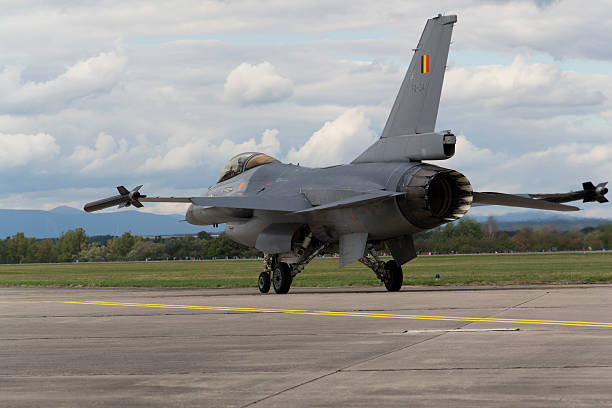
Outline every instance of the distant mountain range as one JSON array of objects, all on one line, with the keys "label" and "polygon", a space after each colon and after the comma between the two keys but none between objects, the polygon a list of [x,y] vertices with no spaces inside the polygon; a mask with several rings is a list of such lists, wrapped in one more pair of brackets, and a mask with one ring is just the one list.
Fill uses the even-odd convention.
[{"label": "distant mountain range", "polygon": [[14,235],[19,232],[23,232],[27,237],[46,238],[58,238],[62,232],[80,227],[84,229],[89,236],[104,235],[111,235],[118,236],[130,230],[133,234],[144,236],[194,234],[203,230],[212,233],[220,231],[211,227],[196,226],[180,221],[185,217],[180,215],[161,215],[135,211],[127,211],[104,213],[88,213],[72,207],[62,206],[49,211],[33,210],[0,209],[0,238]]},{"label": "distant mountain range", "polygon": [[[134,211],[127,211],[104,213],[88,213],[75,208],[63,206],[49,211],[0,209],[0,238],[14,235],[19,232],[23,232],[27,237],[46,238],[58,238],[63,231],[83,227],[89,236],[108,235],[120,235],[130,230],[133,234],[145,236],[194,234],[200,231],[204,230],[210,233],[217,233],[223,231],[224,227],[217,229],[211,227],[194,226],[184,222],[180,222],[185,216],[175,214],[171,215],[163,215]],[[513,231],[526,226],[538,227],[545,225],[554,225],[561,230],[579,229],[612,222],[610,219],[572,217],[567,215],[536,212],[524,212],[520,213],[512,213],[495,217],[499,230]],[[487,222],[488,217],[477,216],[470,217],[483,224]]]},{"label": "distant mountain range", "polygon": [[[595,227],[602,224],[612,223],[612,219],[598,218],[581,218],[563,214],[534,211],[524,211],[526,212],[511,213],[499,216],[494,216],[499,231],[512,231],[527,227],[541,227],[547,225],[553,225],[558,229],[563,231],[574,230],[578,230],[587,227]],[[483,224],[487,223],[488,216],[467,216]]]}]

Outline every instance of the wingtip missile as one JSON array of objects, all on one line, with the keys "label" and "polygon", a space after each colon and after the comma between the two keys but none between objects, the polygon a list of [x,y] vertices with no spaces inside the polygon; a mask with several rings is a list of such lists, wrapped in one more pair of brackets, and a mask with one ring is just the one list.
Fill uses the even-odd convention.
[{"label": "wingtip missile", "polygon": [[583,202],[592,202],[596,201],[602,203],[608,202],[608,200],[605,196],[609,191],[607,187],[608,182],[602,182],[596,186],[591,182],[583,182],[583,191],[584,195]]},{"label": "wingtip missile", "polygon": [[132,206],[139,208],[143,207],[142,203],[138,200],[142,198],[146,198],[146,195],[142,195],[139,191],[142,187],[142,184],[129,191],[123,186],[118,186],[117,189],[120,194],[85,204],[84,209],[87,212],[92,212],[115,206],[116,205],[120,208]]}]

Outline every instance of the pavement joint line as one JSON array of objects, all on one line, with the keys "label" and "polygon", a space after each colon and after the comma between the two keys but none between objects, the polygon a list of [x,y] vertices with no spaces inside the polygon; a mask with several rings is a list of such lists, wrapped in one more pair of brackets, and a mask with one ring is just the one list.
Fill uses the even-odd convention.
[{"label": "pavement joint line", "polygon": [[445,335],[447,333],[438,333],[416,342],[401,346],[392,350],[387,350],[380,354],[375,355],[356,362],[351,362],[350,364],[327,373],[308,380],[301,383],[273,393],[241,406],[241,408],[246,408],[257,404],[263,401],[273,398],[282,394],[331,376],[345,372],[349,372],[351,367],[366,363],[391,354],[404,350]]},{"label": "pavement joint line", "polygon": [[326,316],[351,317],[365,317],[399,319],[428,320],[443,321],[474,322],[551,325],[612,328],[612,322],[593,322],[579,321],[545,320],[510,318],[472,317],[450,316],[420,315],[387,314],[379,313],[351,312],[316,310],[292,309],[278,309],[246,307],[216,306],[181,305],[125,302],[95,301],[59,301],[59,303],[72,304],[107,306],[135,307],[178,309],[201,310],[246,312],[259,313],[269,313]]}]

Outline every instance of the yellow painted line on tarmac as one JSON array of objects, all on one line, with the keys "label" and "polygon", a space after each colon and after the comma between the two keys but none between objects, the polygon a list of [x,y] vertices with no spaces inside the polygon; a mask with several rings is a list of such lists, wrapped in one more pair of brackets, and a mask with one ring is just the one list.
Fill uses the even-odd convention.
[{"label": "yellow painted line on tarmac", "polygon": [[112,302],[103,301],[63,301],[60,303],[86,305],[111,306],[151,308],[176,309],[223,311],[228,311],[258,313],[270,313],[304,315],[328,316],[343,317],[361,317],[378,318],[423,320],[446,321],[475,322],[501,323],[522,324],[552,325],[567,326],[594,327],[612,328],[612,322],[595,322],[575,321],[553,320],[541,320],[506,318],[490,318],[447,316],[423,315],[395,314],[378,313],[313,310],[291,309],[275,309],[244,307],[210,306],[186,305],[159,304],[151,303]]}]

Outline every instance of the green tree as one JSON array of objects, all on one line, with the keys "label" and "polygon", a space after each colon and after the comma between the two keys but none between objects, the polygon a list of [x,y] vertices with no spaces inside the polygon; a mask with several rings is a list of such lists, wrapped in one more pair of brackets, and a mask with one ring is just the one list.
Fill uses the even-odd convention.
[{"label": "green tree", "polygon": [[60,261],[75,261],[83,250],[88,248],[89,244],[89,238],[86,234],[84,228],[77,228],[77,229],[64,232],[60,237],[57,243],[58,257]]},{"label": "green tree", "polygon": [[224,235],[222,235],[217,238],[206,241],[202,249],[201,255],[205,258],[222,258],[229,257],[227,258],[240,257],[242,258],[247,257],[254,257],[257,253],[249,248],[233,241]]},{"label": "green tree", "polygon": [[608,224],[600,226],[599,225],[600,234],[599,232],[599,237],[605,249],[612,249],[612,224]]},{"label": "green tree", "polygon": [[182,259],[201,256],[202,248],[204,243],[207,242],[195,237],[186,235],[184,236],[172,238],[166,242],[166,250],[169,257],[173,258]]},{"label": "green tree", "polygon": [[127,259],[132,260],[142,260],[151,259],[155,260],[164,259],[168,256],[166,252],[166,245],[162,243],[157,243],[150,241],[145,240],[141,240],[135,244],[133,248],[127,255]]},{"label": "green tree", "polygon": [[103,262],[108,260],[108,248],[96,242],[92,244],[89,248],[83,250],[79,255],[79,260],[83,261],[94,262]]},{"label": "green tree", "polygon": [[115,237],[114,239],[107,243],[108,253],[109,259],[114,260],[125,260],[130,252],[134,247],[136,243],[142,240],[142,238],[137,236],[132,235],[131,232],[126,232],[120,237]]},{"label": "green tree", "polygon": [[38,241],[34,238],[29,238],[25,237],[24,233],[20,232],[10,238],[7,238],[5,243],[6,247],[6,257],[8,263],[19,263],[34,262],[36,259],[36,255],[38,248]]},{"label": "green tree", "polygon": [[483,229],[480,223],[470,218],[462,218],[457,224],[457,225],[453,232],[453,236],[456,237],[470,238],[481,239],[485,236]]},{"label": "green tree", "polygon": [[51,239],[44,239],[40,241],[36,255],[36,259],[38,262],[45,263],[53,262],[57,261],[57,253],[54,241]]},{"label": "green tree", "polygon": [[207,232],[203,230],[204,231],[200,231],[197,235],[199,239],[204,240],[208,240],[213,239],[211,235]]},{"label": "green tree", "polygon": [[4,239],[6,240],[0,240],[0,263],[2,264],[9,263],[7,255],[7,243],[9,239],[9,238]]}]

